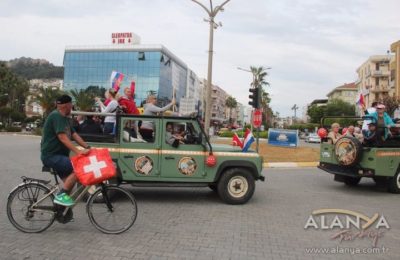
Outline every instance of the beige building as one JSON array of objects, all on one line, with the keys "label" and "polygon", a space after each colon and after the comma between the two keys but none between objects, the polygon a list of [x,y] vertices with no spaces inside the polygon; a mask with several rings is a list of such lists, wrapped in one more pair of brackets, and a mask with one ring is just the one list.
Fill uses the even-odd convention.
[{"label": "beige building", "polygon": [[394,54],[394,58],[391,60],[390,65],[391,78],[390,81],[389,86],[395,90],[395,93],[396,97],[400,97],[400,41],[398,41],[391,44],[390,49]]},{"label": "beige building", "polygon": [[[230,115],[226,113],[225,105],[225,102],[228,96],[229,96],[223,89],[218,86],[214,85],[212,85],[211,102],[211,119],[210,124],[213,125],[219,125],[228,120],[226,117]],[[204,101],[206,98],[206,91],[207,81],[208,80],[204,79],[200,81],[200,88],[204,88]]]},{"label": "beige building", "polygon": [[356,82],[356,85],[359,92],[363,94],[367,107],[371,106],[372,102],[377,101],[381,101],[384,97],[388,95],[392,95],[395,93],[395,89],[390,87],[390,76],[389,63],[392,57],[391,55],[373,55],[366,61],[357,69],[358,79]]},{"label": "beige building", "polygon": [[356,98],[358,90],[357,87],[354,82],[352,83],[347,83],[334,89],[330,92],[327,94],[328,100],[329,101],[333,100],[334,99],[339,99],[348,103],[353,104],[356,102]]}]

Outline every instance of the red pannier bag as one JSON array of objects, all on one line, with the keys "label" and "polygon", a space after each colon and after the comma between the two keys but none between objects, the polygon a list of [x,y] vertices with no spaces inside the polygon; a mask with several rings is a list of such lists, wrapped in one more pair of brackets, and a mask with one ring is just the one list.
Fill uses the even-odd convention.
[{"label": "red pannier bag", "polygon": [[91,149],[89,153],[85,155],[82,154],[71,157],[71,161],[76,175],[80,183],[85,186],[97,184],[116,176],[116,169],[114,165],[108,149]]}]

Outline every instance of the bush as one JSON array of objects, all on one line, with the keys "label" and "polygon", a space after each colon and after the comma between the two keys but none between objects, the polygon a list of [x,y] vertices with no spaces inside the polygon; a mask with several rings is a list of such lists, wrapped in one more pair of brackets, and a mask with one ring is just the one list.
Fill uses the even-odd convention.
[{"label": "bush", "polygon": [[[238,138],[242,138],[244,135],[243,131],[231,132],[233,131],[224,131],[220,133],[219,132],[219,137],[233,137],[234,133],[238,133],[236,134],[240,137]],[[268,132],[266,131],[260,131],[260,138],[268,138]],[[257,133],[254,129],[253,134],[254,138],[256,138],[257,134]]]},{"label": "bush", "polygon": [[34,135],[42,136],[42,128],[35,128],[33,132]]},{"label": "bush", "polygon": [[5,126],[5,131],[8,132],[21,132],[22,130],[23,129],[19,127],[7,126],[6,128]]}]

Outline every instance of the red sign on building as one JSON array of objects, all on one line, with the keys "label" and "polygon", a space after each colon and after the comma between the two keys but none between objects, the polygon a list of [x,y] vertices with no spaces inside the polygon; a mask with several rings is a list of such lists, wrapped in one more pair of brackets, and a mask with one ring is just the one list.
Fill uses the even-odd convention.
[{"label": "red sign on building", "polygon": [[112,43],[115,44],[132,44],[134,40],[135,39],[133,39],[135,35],[134,34],[130,32],[125,32],[127,33],[112,33]]},{"label": "red sign on building", "polygon": [[259,109],[255,109],[253,112],[253,121],[252,119],[253,127],[255,128],[259,128],[261,126],[262,122],[262,111]]}]

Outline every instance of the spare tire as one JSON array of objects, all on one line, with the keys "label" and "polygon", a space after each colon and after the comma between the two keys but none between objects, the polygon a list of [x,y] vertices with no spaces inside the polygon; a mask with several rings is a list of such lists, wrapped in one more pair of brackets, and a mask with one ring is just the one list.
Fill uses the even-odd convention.
[{"label": "spare tire", "polygon": [[354,166],[360,161],[362,153],[362,145],[358,139],[354,137],[350,137],[346,136],[342,137],[338,140],[337,141],[335,145],[335,150],[336,158],[340,165],[347,166]]}]

